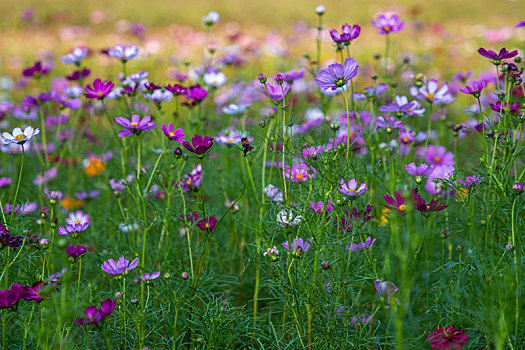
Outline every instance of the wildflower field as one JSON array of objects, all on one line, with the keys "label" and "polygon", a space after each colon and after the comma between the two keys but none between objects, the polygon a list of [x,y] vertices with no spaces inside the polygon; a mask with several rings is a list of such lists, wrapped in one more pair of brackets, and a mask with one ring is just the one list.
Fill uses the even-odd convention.
[{"label": "wildflower field", "polygon": [[366,2],[355,9],[335,0],[323,3],[231,0],[183,2],[63,1],[21,2],[0,2],[5,19],[0,25],[0,338],[1,349],[507,349],[525,349],[525,136],[525,92],[522,56],[525,51],[525,5],[519,1],[444,1],[408,6]]}]

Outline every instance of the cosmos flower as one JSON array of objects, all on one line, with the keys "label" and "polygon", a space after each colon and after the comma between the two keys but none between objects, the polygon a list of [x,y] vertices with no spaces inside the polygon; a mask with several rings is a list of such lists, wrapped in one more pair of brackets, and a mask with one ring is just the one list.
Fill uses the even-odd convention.
[{"label": "cosmos flower", "polygon": [[69,244],[66,249],[66,253],[74,260],[80,257],[86,253],[87,251],[87,247],[79,244],[80,245],[77,245]]},{"label": "cosmos flower", "polygon": [[107,50],[107,56],[119,59],[124,63],[132,59],[138,55],[139,51],[138,47],[135,45],[117,45]]},{"label": "cosmos flower", "polygon": [[245,113],[247,108],[247,106],[242,104],[236,104],[232,103],[222,108],[222,110],[224,114],[231,115],[241,115]]},{"label": "cosmos flower", "polygon": [[274,244],[273,248],[268,248],[263,254],[263,256],[271,256],[269,257],[273,260],[276,260],[279,254],[279,250],[277,249],[275,245]]},{"label": "cosmos flower", "polygon": [[227,81],[226,75],[224,73],[219,71],[220,72],[208,72],[203,75],[203,80],[206,85],[216,88],[220,87],[226,83]]},{"label": "cosmos flower", "polygon": [[394,33],[399,32],[404,28],[405,22],[400,20],[399,15],[392,13],[388,14],[379,14],[375,19],[370,22],[377,28],[380,35],[386,35],[390,33]]},{"label": "cosmos flower", "polygon": [[74,320],[75,323],[82,325],[89,325],[96,324],[100,322],[112,313],[116,305],[116,301],[115,301],[110,298],[105,299],[107,300],[102,301],[100,309],[95,306],[90,306],[85,309],[85,318],[81,317]]},{"label": "cosmos flower", "polygon": [[160,276],[160,272],[155,272],[151,273],[144,273],[143,275],[139,275],[139,277],[143,282],[147,283],[159,277]]},{"label": "cosmos flower", "polygon": [[407,172],[409,174],[416,177],[416,183],[420,183],[421,182],[423,177],[431,174],[433,170],[433,166],[431,166],[425,163],[420,164],[422,165],[416,165],[415,163],[405,164],[405,169]]},{"label": "cosmos flower", "polygon": [[287,241],[283,242],[282,245],[286,250],[290,250],[294,256],[298,257],[299,256],[306,252],[310,249],[310,245],[311,239],[305,240],[301,238],[294,238],[290,248],[289,246],[289,242]]},{"label": "cosmos flower", "polygon": [[366,182],[361,183],[358,189],[358,185],[356,178],[352,179],[347,182],[346,183],[344,179],[341,179],[340,182],[339,191],[343,194],[349,196],[353,198],[360,195],[364,194],[367,190],[368,188]]},{"label": "cosmos flower", "polygon": [[2,133],[2,142],[7,145],[8,144],[15,144],[22,145],[28,141],[34,136],[40,133],[40,129],[34,129],[30,126],[28,126],[23,130],[19,127],[14,127],[12,134],[5,132]]},{"label": "cosmos flower", "polygon": [[501,62],[503,60],[512,58],[518,55],[518,51],[516,50],[510,52],[505,49],[507,48],[502,48],[497,54],[495,51],[484,49],[486,48],[480,48],[478,51],[479,54],[491,60],[495,65],[499,65]]},{"label": "cosmos flower", "polygon": [[23,240],[23,237],[19,235],[15,236],[12,235],[9,231],[6,226],[0,223],[0,250],[1,250],[5,247],[9,247],[14,249],[18,247],[22,244]]},{"label": "cosmos flower", "polygon": [[294,182],[301,183],[307,181],[308,179],[315,178],[315,169],[311,168],[304,164],[295,164],[290,167],[286,167],[284,170],[285,179]]},{"label": "cosmos flower", "polygon": [[71,235],[72,238],[77,238],[79,234],[80,233],[84,231],[89,227],[90,223],[88,222],[82,222],[84,223],[67,224],[64,226],[60,226],[58,230],[59,235],[67,236]]},{"label": "cosmos flower", "polygon": [[197,222],[197,227],[202,230],[205,231],[212,231],[215,227],[217,223],[216,217],[212,216],[211,217],[207,217]]},{"label": "cosmos flower", "polygon": [[290,86],[288,83],[284,82],[281,85],[277,84],[266,83],[266,87],[267,91],[263,89],[262,91],[265,95],[270,97],[274,102],[278,102],[283,100],[283,96],[286,96],[290,90]]},{"label": "cosmos flower", "polygon": [[24,77],[32,77],[39,78],[46,75],[50,72],[51,68],[51,64],[47,63],[42,63],[41,61],[37,61],[34,65],[23,70],[23,73],[22,73]]},{"label": "cosmos flower", "polygon": [[215,11],[210,11],[208,14],[202,17],[202,21],[206,26],[210,26],[219,22],[221,18],[220,17],[219,13]]},{"label": "cosmos flower", "polygon": [[428,145],[425,151],[424,156],[425,160],[429,163],[435,166],[450,165],[454,165],[455,161],[454,160],[454,155],[452,152],[448,152],[444,146],[440,146]]},{"label": "cosmos flower", "polygon": [[78,47],[73,49],[70,53],[66,55],[61,57],[61,62],[65,64],[73,64],[77,65],[87,56],[88,52],[89,52],[87,48],[84,48]]},{"label": "cosmos flower", "polygon": [[44,192],[51,202],[55,201],[55,202],[61,199],[62,199],[63,195],[62,192],[58,191],[49,191],[47,187],[44,190]]},{"label": "cosmos flower", "polygon": [[330,35],[333,41],[337,44],[341,44],[350,45],[351,41],[355,39],[359,36],[361,29],[360,25],[355,25],[351,26],[348,24],[344,24],[340,34],[336,29],[330,30]]},{"label": "cosmos flower", "polygon": [[174,130],[173,123],[169,123],[167,126],[164,124],[160,125],[163,132],[169,140],[174,140],[178,142],[182,142],[184,137],[185,137],[184,131],[180,128]]},{"label": "cosmos flower", "polygon": [[12,179],[7,177],[0,177],[0,188],[8,186],[12,183]]},{"label": "cosmos flower", "polygon": [[362,251],[369,248],[376,240],[375,238],[373,239],[369,236],[366,240],[365,242],[361,242],[356,244],[351,244],[351,246],[349,246],[348,245],[347,250],[356,251]]},{"label": "cosmos flower", "polygon": [[89,85],[86,86],[84,96],[89,99],[93,99],[102,100],[110,94],[114,85],[111,81],[103,81],[100,79],[96,79],[93,83],[93,88]]},{"label": "cosmos flower", "polygon": [[[393,283],[389,281],[376,280],[374,283],[375,288],[379,295],[383,297],[387,300],[388,307],[390,307],[390,297],[397,293],[398,289],[396,285]],[[397,304],[400,305],[400,301],[396,298],[394,298]]]},{"label": "cosmos flower", "polygon": [[278,225],[284,228],[288,228],[296,226],[300,224],[302,219],[302,215],[296,215],[291,211],[287,211],[286,209],[282,209],[277,215],[276,220]]},{"label": "cosmos flower", "polygon": [[388,203],[384,206],[392,210],[394,210],[400,213],[401,214],[405,214],[407,210],[407,207],[405,199],[403,197],[403,193],[401,190],[395,192],[393,197],[389,195],[386,195],[382,198]]},{"label": "cosmos flower", "polygon": [[196,135],[192,137],[191,144],[187,141],[182,142],[184,147],[189,151],[197,155],[201,155],[206,153],[213,145],[213,138],[209,136],[207,136],[203,137],[199,135]]},{"label": "cosmos flower", "polygon": [[464,87],[466,88],[459,89],[459,91],[465,94],[470,94],[477,98],[481,95],[481,91],[483,90],[486,85],[486,81],[470,81],[469,84],[471,84]]},{"label": "cosmos flower", "polygon": [[118,136],[123,137],[131,136],[135,134],[139,134],[144,131],[148,131],[154,129],[157,125],[151,121],[151,116],[147,116],[141,119],[139,115],[133,114],[130,120],[123,117],[119,117],[115,118],[115,122],[127,129],[120,129]]},{"label": "cosmos flower", "polygon": [[263,191],[266,196],[271,200],[275,202],[282,202],[283,200],[283,193],[278,188],[271,184],[268,184],[264,189]]},{"label": "cosmos flower", "polygon": [[10,308],[16,305],[21,298],[23,293],[25,289],[22,285],[17,284],[13,284],[9,289],[0,290],[0,310]]},{"label": "cosmos flower", "polygon": [[90,219],[89,215],[80,210],[77,211],[69,213],[67,218],[65,219],[66,223],[72,225],[77,224],[90,223]]},{"label": "cosmos flower", "polygon": [[314,210],[314,212],[319,214],[324,212],[326,209],[326,212],[330,212],[334,210],[334,206],[332,201],[330,200],[328,200],[326,206],[325,205],[323,201],[313,202],[309,202],[310,207]]},{"label": "cosmos flower", "polygon": [[355,77],[357,74],[359,66],[358,66],[356,61],[352,58],[346,58],[343,65],[338,63],[329,65],[328,68],[321,70],[318,74],[315,80],[318,86],[323,90],[334,90],[345,87],[349,80]]},{"label": "cosmos flower", "polygon": [[443,328],[436,328],[436,331],[432,331],[427,338],[428,341],[431,341],[431,348],[446,349],[461,349],[461,345],[466,345],[467,341],[469,337],[462,331],[456,329],[450,325]]},{"label": "cosmos flower", "polygon": [[449,93],[448,85],[445,84],[439,88],[439,84],[437,80],[431,79],[420,87],[415,86],[411,86],[409,90],[412,96],[418,99],[425,100],[431,103],[439,105],[448,104],[454,101],[454,97]]},{"label": "cosmos flower", "polygon": [[113,258],[106,261],[101,265],[101,269],[107,273],[113,275],[118,275],[127,274],[127,272],[137,267],[138,265],[138,258],[135,258],[131,263],[123,256],[121,256],[116,263]]}]

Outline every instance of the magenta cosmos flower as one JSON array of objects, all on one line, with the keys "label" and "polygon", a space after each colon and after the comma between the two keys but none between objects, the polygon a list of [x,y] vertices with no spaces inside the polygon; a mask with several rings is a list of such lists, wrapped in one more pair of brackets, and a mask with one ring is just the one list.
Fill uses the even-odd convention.
[{"label": "magenta cosmos flower", "polygon": [[81,325],[90,325],[98,323],[108,316],[112,313],[116,305],[116,301],[109,298],[101,302],[101,306],[99,310],[96,306],[90,306],[85,309],[85,318],[81,317],[82,318],[77,318],[74,322]]},{"label": "magenta cosmos flower", "polygon": [[154,272],[152,273],[145,273],[139,277],[143,282],[148,283],[153,280],[159,277],[160,276],[160,272]]},{"label": "magenta cosmos flower", "polygon": [[285,179],[294,182],[301,183],[307,181],[308,179],[315,178],[315,169],[311,168],[304,164],[294,164],[291,168],[287,167],[284,172]]},{"label": "magenta cosmos flower", "polygon": [[207,136],[203,137],[199,135],[196,135],[192,137],[191,144],[187,141],[182,142],[184,147],[189,151],[198,155],[202,155],[206,153],[213,145],[213,138],[209,136]]},{"label": "magenta cosmos flower", "polygon": [[139,134],[144,131],[148,131],[154,129],[157,125],[151,121],[151,116],[147,116],[141,119],[139,115],[135,114],[131,118],[131,122],[129,119],[122,117],[115,118],[115,121],[120,125],[127,129],[120,129],[118,136],[121,137],[131,136],[135,134]]},{"label": "magenta cosmos flower", "polygon": [[87,251],[87,247],[82,245],[77,245],[69,244],[66,249],[66,252],[72,259],[76,259],[80,257],[86,253]]},{"label": "magenta cosmos flower", "polygon": [[376,240],[375,238],[373,239],[369,236],[366,240],[365,242],[361,242],[357,244],[352,244],[352,245],[347,247],[347,250],[356,251],[362,251],[369,248]]},{"label": "magenta cosmos flower", "polygon": [[314,210],[314,212],[319,214],[324,212],[326,209],[326,212],[330,212],[334,210],[334,206],[332,201],[329,199],[327,202],[326,206],[323,201],[313,202],[309,202],[310,207]]},{"label": "magenta cosmos flower", "polygon": [[102,100],[110,94],[114,85],[111,81],[101,81],[101,79],[96,79],[93,83],[93,88],[89,85],[86,86],[84,96],[89,99],[93,99]]},{"label": "magenta cosmos flower", "polygon": [[346,58],[343,65],[338,63],[330,65],[325,69],[321,70],[318,74],[315,80],[317,84],[323,91],[330,90],[334,90],[345,87],[349,80],[355,77],[357,74],[359,66],[358,66],[356,61],[352,58]]},{"label": "magenta cosmos flower", "polygon": [[390,33],[394,33],[399,32],[404,28],[405,22],[400,20],[399,15],[391,13],[393,14],[379,14],[376,19],[370,22],[380,31],[377,32],[381,35],[386,35]]},{"label": "magenta cosmos flower", "polygon": [[415,163],[405,164],[405,168],[407,172],[407,173],[413,176],[421,178],[421,177],[430,175],[433,171],[433,167],[425,163],[420,164],[422,165],[416,165]]},{"label": "magenta cosmos flower", "polygon": [[116,263],[113,258],[106,261],[101,265],[101,269],[107,273],[113,275],[121,275],[137,267],[138,265],[138,258],[134,259],[131,263],[122,255]]},{"label": "magenta cosmos flower", "polygon": [[337,44],[341,44],[350,45],[351,41],[357,38],[360,34],[361,29],[359,25],[354,25],[352,26],[348,24],[344,24],[340,34],[336,29],[330,30],[330,35],[333,41]]},{"label": "magenta cosmos flower", "polygon": [[452,326],[448,326],[443,328],[438,328],[434,331],[428,336],[427,340],[431,341],[431,348],[446,349],[461,349],[461,344],[466,345],[468,337],[464,332],[456,329]]},{"label": "magenta cosmos flower", "polygon": [[163,132],[169,140],[174,140],[178,142],[182,142],[184,137],[185,137],[184,131],[180,128],[174,130],[173,123],[169,123],[167,126],[164,124],[160,125]]},{"label": "magenta cosmos flower", "polygon": [[210,231],[214,229],[217,223],[216,217],[212,216],[211,217],[207,217],[197,222],[197,227],[202,230],[205,231]]},{"label": "magenta cosmos flower", "polygon": [[59,235],[67,236],[71,235],[71,237],[76,238],[77,238],[79,234],[87,229],[90,223],[88,222],[81,222],[83,223],[68,224],[64,226],[60,226],[58,230]]},{"label": "magenta cosmos flower", "polygon": [[340,182],[339,191],[343,194],[351,197],[355,197],[364,194],[367,190],[368,188],[366,182],[361,183],[361,184],[358,188],[358,185],[356,178],[352,179],[347,182],[346,183],[344,179],[341,179]]},{"label": "magenta cosmos flower", "polygon": [[470,94],[477,98],[481,95],[481,91],[483,90],[486,85],[486,81],[469,81],[470,85],[465,86],[465,88],[461,89],[459,89],[459,91],[465,94]]},{"label": "magenta cosmos flower", "polygon": [[447,165],[449,166],[454,165],[455,161],[454,160],[454,155],[452,152],[448,152],[444,146],[439,146],[429,145],[426,150],[424,156],[426,160],[430,163],[435,166],[440,166]]}]

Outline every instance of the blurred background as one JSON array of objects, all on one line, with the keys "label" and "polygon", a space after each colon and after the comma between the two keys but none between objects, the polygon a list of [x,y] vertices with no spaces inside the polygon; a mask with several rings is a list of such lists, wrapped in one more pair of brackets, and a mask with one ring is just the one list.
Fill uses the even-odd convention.
[{"label": "blurred background", "polygon": [[[92,50],[94,59],[89,66],[96,71],[110,69],[105,75],[119,72],[113,61],[96,53],[102,49],[121,43],[136,43],[142,51],[139,60],[132,62],[144,70],[153,69],[168,79],[172,71],[189,62],[195,63],[201,57],[204,41],[202,17],[213,9],[221,14],[221,22],[212,28],[209,41],[217,57],[223,57],[233,52],[250,64],[255,64],[254,71],[262,68],[273,70],[296,68],[302,64],[297,58],[315,53],[318,18],[314,10],[321,2],[327,9],[322,21],[325,29],[340,28],[343,23],[358,24],[362,27],[361,35],[352,48],[352,55],[368,60],[384,49],[384,40],[370,24],[370,20],[380,12],[396,12],[408,23],[403,32],[393,36],[392,45],[397,55],[417,55],[421,67],[437,70],[433,73],[438,76],[452,54],[455,58],[456,70],[469,69],[473,64],[471,60],[480,46],[498,49],[503,46],[519,48],[525,39],[525,30],[514,28],[517,21],[525,19],[525,0],[430,0],[370,1],[328,0],[324,1],[240,0],[93,0],[86,1],[68,0],[0,0],[0,9],[3,19],[0,23],[0,73],[15,77],[25,67],[37,60],[47,60],[60,65],[58,58],[76,46],[87,46]],[[323,34],[324,43],[322,60],[327,62],[335,56],[327,29]]]}]

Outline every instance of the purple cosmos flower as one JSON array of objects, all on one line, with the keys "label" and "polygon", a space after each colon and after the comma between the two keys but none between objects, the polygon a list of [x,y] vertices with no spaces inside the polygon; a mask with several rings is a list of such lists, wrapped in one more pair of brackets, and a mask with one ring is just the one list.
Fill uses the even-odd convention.
[{"label": "purple cosmos flower", "polygon": [[282,202],[283,200],[283,193],[278,188],[271,184],[268,184],[264,189],[263,191],[266,196],[272,201],[278,202]]},{"label": "purple cosmos flower", "polygon": [[178,142],[182,142],[184,137],[185,137],[184,131],[180,128],[174,130],[173,125],[173,123],[169,123],[167,126],[164,124],[161,125],[161,128],[164,133],[169,140],[174,140]]},{"label": "purple cosmos flower", "polygon": [[[197,164],[192,170],[191,172],[185,175],[183,179],[181,179],[180,184],[182,187],[182,191],[185,193],[191,191],[189,190],[194,190],[202,184],[202,168],[201,164]],[[178,186],[175,181],[174,183],[177,187]]]},{"label": "purple cosmos flower", "polygon": [[192,137],[191,144],[189,142],[184,140],[182,143],[185,148],[189,151],[196,154],[197,155],[202,155],[206,153],[213,145],[213,138],[209,136],[207,136],[203,137],[199,135],[196,135]]},{"label": "purple cosmos flower", "polygon": [[330,35],[332,39],[335,43],[339,45],[341,44],[350,45],[351,41],[357,38],[360,34],[361,29],[359,25],[355,25],[351,26],[348,24],[343,24],[341,34],[336,29],[330,30]]},{"label": "purple cosmos flower", "polygon": [[46,195],[50,200],[52,203],[53,201],[55,202],[62,199],[63,195],[62,192],[58,191],[49,191],[47,187],[44,190],[44,191]]},{"label": "purple cosmos flower", "polygon": [[12,179],[7,177],[0,177],[0,188],[5,187],[11,184],[12,183]]},{"label": "purple cosmos flower", "polygon": [[80,210],[77,210],[79,211],[69,213],[67,218],[65,219],[66,223],[72,225],[77,224],[88,223],[89,225],[90,219],[89,215]]},{"label": "purple cosmos flower", "polygon": [[330,212],[334,210],[334,206],[331,200],[328,200],[326,207],[323,201],[313,202],[309,202],[309,204],[314,211],[314,212],[319,214],[324,212],[326,209],[326,212]]},{"label": "purple cosmos flower", "polygon": [[361,242],[357,244],[352,244],[352,245],[347,247],[347,250],[356,251],[362,251],[369,248],[376,240],[375,238],[373,239],[369,236],[366,240],[365,242]]},{"label": "purple cosmos flower", "polygon": [[425,149],[424,157],[426,161],[435,166],[452,165],[455,163],[454,159],[454,155],[452,152],[448,152],[444,146],[438,146],[430,145]]},{"label": "purple cosmos flower", "polygon": [[[374,283],[375,288],[378,293],[378,294],[387,299],[387,302],[389,308],[390,306],[390,297],[394,295],[398,290],[397,286],[394,283],[387,281],[376,280]],[[400,305],[400,301],[396,298],[394,298],[397,304]]]},{"label": "purple cosmos flower", "polygon": [[17,284],[13,284],[9,289],[0,290],[0,310],[10,308],[16,305],[21,298],[23,293],[25,289],[22,285]]},{"label": "purple cosmos flower", "polygon": [[525,20],[523,21],[518,22],[518,25],[517,23],[515,27],[517,28],[524,27],[525,27]]},{"label": "purple cosmos flower", "polygon": [[192,101],[192,105],[195,105],[199,103],[206,98],[208,94],[207,90],[203,88],[199,85],[195,85],[188,88],[185,95],[187,99],[191,100]]},{"label": "purple cosmos flower", "polygon": [[389,117],[386,121],[384,117],[381,116],[376,119],[376,130],[379,129],[384,129],[389,133],[393,131],[395,129],[402,129],[403,127],[403,122],[398,120],[393,117]]},{"label": "purple cosmos flower", "polygon": [[12,134],[5,132],[2,133],[2,140],[3,144],[15,144],[22,145],[31,139],[35,135],[39,134],[40,130],[38,128],[34,130],[31,126],[27,126],[23,131],[20,127],[14,127]]},{"label": "purple cosmos flower", "polygon": [[278,102],[283,100],[283,96],[286,96],[290,90],[290,86],[288,83],[284,82],[281,85],[277,84],[266,83],[266,87],[267,91],[263,89],[262,91],[265,95],[270,97],[273,101]]},{"label": "purple cosmos flower", "polygon": [[474,174],[476,175],[466,177],[465,180],[459,180],[462,186],[466,187],[470,187],[474,185],[480,184],[484,179],[485,178],[481,176],[478,174]]},{"label": "purple cosmos flower", "polygon": [[465,86],[465,88],[461,89],[459,89],[459,91],[465,94],[470,94],[477,98],[481,95],[481,91],[483,90],[486,85],[486,81],[469,81],[470,85]]},{"label": "purple cosmos flower", "polygon": [[[25,203],[18,205],[17,204],[14,208],[14,213],[16,214],[21,213],[22,215],[26,215],[36,210],[38,206],[36,202],[25,202]],[[10,214],[12,209],[12,204],[6,203],[4,209],[4,214]]]},{"label": "purple cosmos flower", "polygon": [[78,318],[73,321],[76,323],[82,325],[89,325],[96,324],[100,322],[112,313],[116,305],[116,301],[115,301],[110,298],[105,299],[107,300],[102,301],[100,309],[95,306],[90,306],[85,309],[85,318]]},{"label": "purple cosmos flower", "polygon": [[310,147],[305,148],[302,150],[302,154],[305,159],[311,158],[315,158],[324,151],[322,146],[312,146]]},{"label": "purple cosmos flower", "polygon": [[139,277],[143,282],[148,283],[153,280],[159,277],[160,276],[160,272],[154,272],[152,273],[144,273],[143,275],[139,275]]},{"label": "purple cosmos flower", "polygon": [[[83,68],[80,70],[76,70],[66,77],[67,80],[72,81],[79,81],[79,80],[87,78],[90,75],[91,71],[87,68]],[[69,90],[69,92],[72,92],[72,90]],[[77,97],[81,95],[76,96]]]},{"label": "purple cosmos flower", "polygon": [[399,32],[404,28],[405,22],[400,20],[399,15],[392,13],[388,14],[380,14],[375,18],[377,19],[370,22],[379,30],[377,34],[383,35],[387,35],[390,33],[394,33]]},{"label": "purple cosmos flower", "polygon": [[116,263],[113,258],[106,261],[101,265],[101,269],[107,273],[113,275],[118,275],[127,274],[128,271],[133,269],[138,266],[138,258],[135,258],[131,263],[123,256],[121,256]]},{"label": "purple cosmos flower", "polygon": [[107,56],[119,59],[124,63],[132,59],[138,55],[139,51],[138,47],[135,45],[117,45],[107,50]]},{"label": "purple cosmos flower", "polygon": [[214,229],[217,223],[216,217],[212,216],[211,217],[207,217],[198,221],[197,223],[197,227],[202,230],[205,231],[210,231]]},{"label": "purple cosmos flower", "polygon": [[497,52],[491,50],[487,50],[484,48],[480,48],[478,51],[479,54],[491,60],[495,65],[499,65],[501,62],[503,60],[512,58],[518,55],[518,51],[516,50],[510,52],[505,49],[507,48],[502,48],[499,53],[495,53]]},{"label": "purple cosmos flower", "polygon": [[453,102],[454,98],[449,92],[448,85],[444,84],[443,86],[439,88],[439,84],[436,80],[432,79],[427,82],[427,83],[422,85],[421,87],[411,86],[409,90],[413,97],[420,99],[424,99],[431,103],[440,105],[444,104],[448,104]]},{"label": "purple cosmos flower", "polygon": [[414,141],[416,135],[414,131],[408,130],[403,128],[399,133],[399,138],[402,144],[408,144]]},{"label": "purple cosmos flower", "polygon": [[79,65],[82,60],[87,56],[88,52],[89,52],[87,48],[82,48],[78,47],[73,49],[70,53],[66,55],[61,57],[61,62],[65,64],[72,64]]},{"label": "purple cosmos flower", "polygon": [[112,89],[115,85],[110,81],[101,81],[101,79],[96,79],[93,83],[93,88],[89,85],[86,86],[84,96],[89,99],[93,99],[102,100],[111,93]]},{"label": "purple cosmos flower", "polygon": [[431,174],[433,170],[433,166],[431,166],[425,163],[423,163],[419,166],[414,163],[410,163],[405,165],[405,168],[408,174],[409,174],[416,177],[416,182],[420,182],[423,176],[427,176]]},{"label": "purple cosmos flower", "polygon": [[424,199],[424,198],[420,196],[419,192],[416,189],[412,191],[412,197],[415,203],[415,206],[418,211],[423,212],[428,212],[439,211],[444,209],[448,207],[448,205],[440,203],[438,199],[432,199],[428,204]]},{"label": "purple cosmos flower", "polygon": [[381,83],[374,87],[368,87],[364,89],[364,93],[367,97],[372,98],[370,97],[375,97],[383,95],[387,90],[388,88],[388,84],[385,84]]},{"label": "purple cosmos flower", "polygon": [[303,68],[297,71],[292,70],[284,73],[282,73],[285,82],[286,82],[290,84],[294,81],[298,80],[303,78],[305,73],[305,69]]},{"label": "purple cosmos flower", "polygon": [[517,194],[521,194],[524,190],[524,185],[521,183],[515,183],[512,187],[513,191]]},{"label": "purple cosmos flower", "polygon": [[285,167],[284,173],[286,180],[290,180],[293,182],[301,183],[307,181],[308,179],[315,178],[315,169],[309,167],[305,164],[295,164],[290,167]]},{"label": "purple cosmos flower", "polygon": [[344,62],[344,66],[338,63],[330,65],[325,69],[321,70],[318,74],[315,80],[317,84],[323,91],[328,90],[334,90],[345,87],[349,80],[355,77],[357,74],[359,66],[358,66],[356,61],[352,58],[347,58]]},{"label": "purple cosmos flower", "polygon": [[453,174],[455,170],[454,166],[450,165],[443,165],[434,167],[433,171],[429,177],[425,186],[426,191],[433,195],[437,195],[446,194],[444,192],[446,188],[446,182]]},{"label": "purple cosmos flower", "polygon": [[341,179],[340,182],[339,191],[343,194],[349,196],[353,198],[360,195],[364,194],[367,190],[368,188],[366,182],[361,183],[361,184],[358,189],[358,184],[356,178],[352,179],[347,182],[346,183],[344,179]]},{"label": "purple cosmos flower", "polygon": [[67,236],[71,235],[72,238],[77,238],[79,234],[80,233],[84,231],[89,227],[90,223],[88,222],[82,222],[84,223],[67,224],[64,226],[60,226],[58,230],[59,235]]},{"label": "purple cosmos flower", "polygon": [[151,116],[147,116],[141,119],[139,115],[133,114],[130,121],[129,119],[122,117],[115,118],[115,122],[127,129],[120,129],[118,136],[121,137],[131,136],[135,134],[139,134],[144,131],[148,131],[154,129],[157,125],[151,121]]},{"label": "purple cosmos flower", "polygon": [[506,102],[502,104],[500,100],[495,103],[491,103],[489,104],[492,110],[496,112],[500,113],[507,109],[508,107],[509,112],[513,114],[517,114],[520,113],[520,109],[519,104],[518,102],[514,103],[507,104],[507,102]]},{"label": "purple cosmos flower", "polygon": [[66,253],[74,260],[80,257],[86,253],[87,251],[87,247],[83,245],[77,245],[69,244],[66,249]]},{"label": "purple cosmos flower", "polygon": [[301,238],[294,238],[293,243],[292,241],[291,250],[289,247],[289,242],[287,241],[283,242],[282,245],[286,250],[290,250],[294,256],[298,257],[309,250],[310,246],[309,241],[310,243],[312,239],[304,240]]},{"label": "purple cosmos flower", "polygon": [[450,325],[444,328],[436,328],[436,331],[432,331],[428,337],[427,336],[427,341],[431,341],[430,348],[447,349],[461,349],[461,344],[466,345],[468,338],[469,338],[463,331],[455,329],[453,326]]}]

